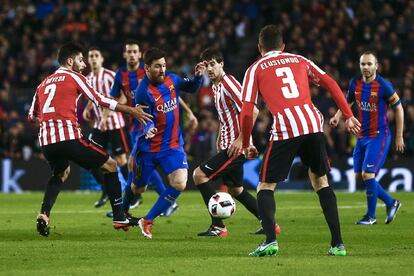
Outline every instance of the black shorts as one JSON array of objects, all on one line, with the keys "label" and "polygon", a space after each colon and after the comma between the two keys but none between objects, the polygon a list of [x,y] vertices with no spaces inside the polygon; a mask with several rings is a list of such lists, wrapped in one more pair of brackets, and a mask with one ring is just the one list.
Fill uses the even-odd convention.
[{"label": "black shorts", "polygon": [[230,159],[227,154],[227,150],[222,150],[214,156],[209,159],[203,163],[199,167],[206,175],[211,181],[220,177],[222,178],[224,184],[230,187],[239,187],[243,185],[243,164],[246,160],[244,156],[241,155],[235,159]]},{"label": "black shorts", "polygon": [[97,129],[93,129],[92,133],[89,135],[89,139],[102,146],[106,150],[110,149],[115,156],[130,152],[130,136],[127,132],[125,128],[119,128],[121,129],[109,130],[103,132]]},{"label": "black shorts", "polygon": [[57,175],[65,171],[65,170],[69,165],[69,161],[71,161],[86,169],[100,168],[108,159],[109,155],[98,145],[82,137],[81,139],[65,141],[43,146],[42,147],[42,151],[50,166],[54,175]]},{"label": "black shorts", "polygon": [[310,168],[312,172],[319,176],[324,176],[330,169],[329,162],[326,151],[325,138],[323,133],[315,133],[280,141],[269,141],[266,147],[263,164],[262,164],[260,176],[260,181],[263,182],[272,183],[284,181],[287,177],[294,158],[295,156],[299,156],[304,164]]}]

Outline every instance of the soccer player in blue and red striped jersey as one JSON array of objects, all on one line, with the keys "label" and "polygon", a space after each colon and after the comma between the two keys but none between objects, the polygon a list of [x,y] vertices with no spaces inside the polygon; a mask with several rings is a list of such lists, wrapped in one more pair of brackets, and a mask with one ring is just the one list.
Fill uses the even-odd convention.
[{"label": "soccer player in blue and red striped jersey", "polygon": [[[144,67],[144,63],[140,61],[142,53],[140,49],[138,41],[132,40],[125,41],[123,56],[126,61],[127,65],[122,67],[117,70],[112,88],[110,94],[112,98],[119,99],[122,103],[122,99],[126,100],[126,104],[130,106],[134,106],[134,92],[145,75]],[[131,158],[128,162],[129,166],[128,179],[126,179],[127,183],[125,193],[127,194],[128,200],[124,200],[124,210],[128,212],[130,206],[137,206],[142,201],[142,197],[139,195],[133,195],[129,188],[130,184],[133,180],[132,167],[131,165],[133,162]],[[150,183],[155,186],[157,193],[162,194],[165,190],[165,186],[161,177],[157,171],[154,172],[150,180]],[[137,127],[132,118],[128,118],[127,123],[131,136],[132,143],[134,143],[136,139],[138,131]],[[109,212],[108,216],[112,215]]]},{"label": "soccer player in blue and red striped jersey", "polygon": [[201,86],[202,82],[202,75],[205,70],[204,63],[198,63],[195,68],[195,75],[193,79],[182,78],[171,72],[166,72],[165,54],[161,49],[153,48],[145,52],[144,56],[145,70],[146,75],[141,82],[135,93],[135,105],[141,105],[148,106],[148,113],[154,115],[153,119],[154,125],[157,131],[154,137],[148,139],[144,136],[140,137],[138,141],[138,152],[135,159],[138,170],[138,180],[135,188],[141,193],[145,191],[150,176],[158,165],[168,177],[170,185],[153,206],[146,216],[139,220],[139,225],[144,236],[151,239],[153,235],[151,231],[154,219],[162,213],[167,208],[172,205],[179,195],[185,189],[188,175],[188,166],[186,156],[183,147],[183,140],[179,123],[179,113],[180,109],[179,92],[184,91],[191,93],[197,92]]},{"label": "soccer player in blue and red striped jersey", "polygon": [[[356,103],[357,107],[358,119],[362,125],[354,151],[353,155],[354,163],[354,169],[357,180],[362,180],[366,187],[366,192],[368,209],[367,213],[355,224],[366,225],[376,224],[376,211],[377,199],[380,198],[386,205],[387,216],[385,222],[387,224],[393,221],[401,205],[400,201],[392,198],[382,187],[375,177],[385,161],[391,141],[391,134],[387,115],[387,111],[389,104],[395,110],[396,126],[396,134],[395,145],[397,151],[403,153],[405,147],[403,137],[404,111],[399,97],[391,83],[377,73],[378,63],[376,55],[372,52],[367,51],[362,54],[360,58],[360,68],[362,76],[352,79],[350,83],[347,99],[350,104]],[[342,114],[339,110],[330,121],[331,125],[336,127]]]}]

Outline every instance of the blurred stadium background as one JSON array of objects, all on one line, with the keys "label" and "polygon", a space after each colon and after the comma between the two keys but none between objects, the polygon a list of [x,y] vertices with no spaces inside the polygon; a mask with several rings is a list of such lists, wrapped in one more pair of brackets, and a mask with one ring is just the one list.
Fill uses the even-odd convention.
[{"label": "blurred stadium background", "polygon": [[[414,171],[414,105],[413,96],[414,74],[414,0],[353,0],[331,1],[325,0],[261,1],[241,0],[183,1],[175,0],[165,1],[97,0],[85,1],[45,0],[31,1],[27,0],[15,1],[2,0],[0,7],[0,150],[2,192],[16,192],[28,190],[42,190],[50,172],[40,152],[37,137],[37,127],[29,124],[26,117],[36,87],[42,79],[58,67],[56,51],[62,43],[71,40],[83,43],[86,47],[94,45],[103,49],[106,66],[115,70],[125,62],[122,57],[123,43],[130,38],[140,41],[142,51],[156,45],[169,53],[167,62],[168,68],[184,76],[191,74],[199,55],[205,47],[214,46],[220,48],[225,56],[225,69],[241,82],[246,69],[258,55],[256,46],[258,30],[266,24],[275,23],[283,26],[287,51],[307,56],[336,78],[345,93],[351,77],[359,73],[358,60],[361,53],[368,48],[377,52],[380,64],[379,72],[393,83],[402,98],[405,111],[405,132],[406,152],[401,157],[391,148],[388,160],[380,174],[383,184],[391,190],[412,191],[412,175]],[[328,93],[322,89],[312,86],[313,101],[325,116],[325,130],[329,154],[333,165],[332,180],[338,187],[352,191],[358,188],[352,180],[352,168],[349,161],[356,138],[347,134],[343,127],[332,129],[326,125],[336,108]],[[218,124],[213,104],[212,92],[206,79],[204,86],[198,95],[184,96],[199,120],[199,128],[193,133],[186,133],[186,150],[192,165],[196,165],[214,152]],[[267,111],[261,111],[254,130],[254,139],[259,151],[263,150],[268,137],[271,119]],[[69,189],[95,189],[93,181],[86,172],[74,169],[69,183],[65,187]],[[291,171],[291,188],[304,188],[304,174],[299,165]],[[245,178],[246,184],[255,184],[260,159],[247,164],[250,169]],[[393,110],[389,111],[391,126],[395,130]],[[79,117],[87,133],[90,128]]]}]

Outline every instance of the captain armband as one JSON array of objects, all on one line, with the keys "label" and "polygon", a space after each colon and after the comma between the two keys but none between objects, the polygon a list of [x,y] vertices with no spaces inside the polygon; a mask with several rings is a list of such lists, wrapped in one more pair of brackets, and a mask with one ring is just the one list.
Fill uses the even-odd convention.
[{"label": "captain armband", "polygon": [[399,97],[397,93],[395,93],[389,98],[388,99],[388,103],[393,107],[395,107],[401,103],[400,97]]}]

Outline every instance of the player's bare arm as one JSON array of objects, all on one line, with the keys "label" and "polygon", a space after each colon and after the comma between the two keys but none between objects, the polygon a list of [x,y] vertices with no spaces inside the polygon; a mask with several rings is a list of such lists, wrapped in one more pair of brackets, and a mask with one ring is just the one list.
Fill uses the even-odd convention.
[{"label": "player's bare arm", "polygon": [[[243,150],[243,132],[241,131],[239,136],[237,138],[229,148],[228,150],[228,154],[231,158],[235,158],[240,154],[244,152],[246,158],[251,159],[256,157],[258,153],[257,149],[252,145],[251,144]],[[259,113],[259,111],[255,105],[253,108],[253,123],[252,125],[253,127],[256,120]]]},{"label": "player's bare arm", "polygon": [[196,129],[198,125],[198,121],[197,119],[190,108],[189,107],[180,96],[179,98],[180,106],[182,107],[187,114],[188,122],[188,127],[190,130],[194,130]]},{"label": "player's bare arm", "polygon": [[393,108],[395,108],[396,127],[396,131],[395,144],[397,152],[403,153],[405,148],[404,140],[403,138],[404,118],[404,111],[402,105],[403,104],[399,104]]},{"label": "player's bare arm", "polygon": [[118,103],[116,106],[115,111],[118,111],[129,114],[139,121],[141,124],[146,125],[148,121],[149,122],[152,121],[153,116],[145,112],[146,109],[148,109],[148,106],[140,105],[135,106],[137,107],[132,107]]},{"label": "player's bare arm", "polygon": [[[339,122],[342,118],[342,114],[341,110],[338,109],[334,116],[330,119],[329,124],[333,127],[338,127],[336,126],[340,123]],[[353,102],[349,104],[351,108],[353,106],[354,102]]]},{"label": "player's bare arm", "polygon": [[83,111],[82,115],[83,119],[87,122],[90,122],[92,119],[91,113],[92,107],[92,102],[88,101],[88,102]]}]

